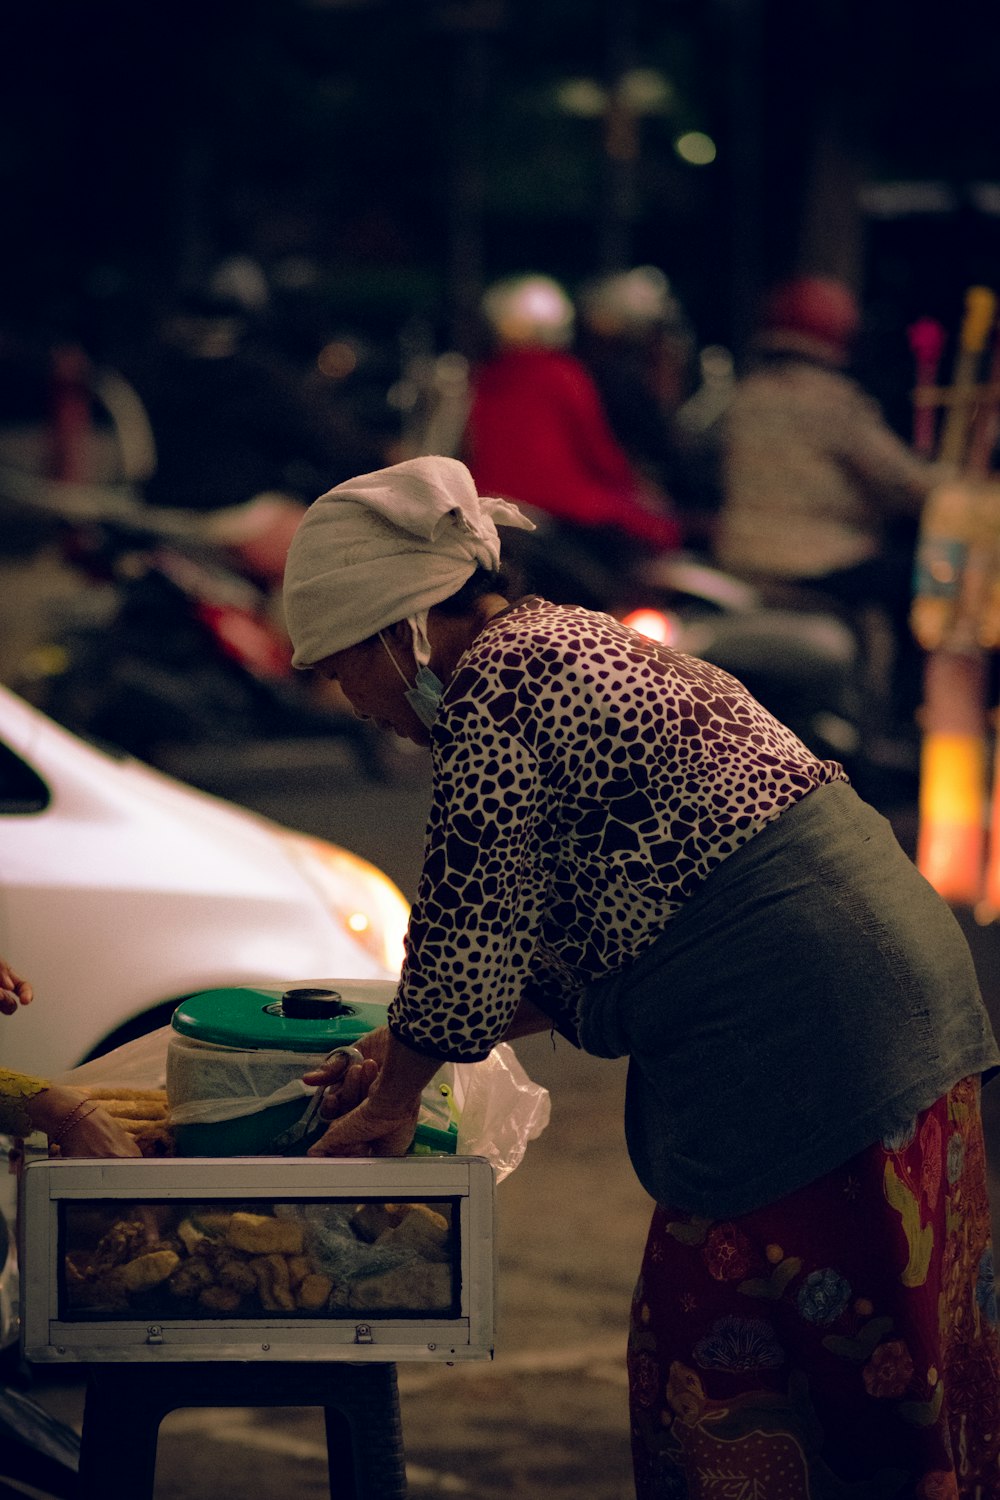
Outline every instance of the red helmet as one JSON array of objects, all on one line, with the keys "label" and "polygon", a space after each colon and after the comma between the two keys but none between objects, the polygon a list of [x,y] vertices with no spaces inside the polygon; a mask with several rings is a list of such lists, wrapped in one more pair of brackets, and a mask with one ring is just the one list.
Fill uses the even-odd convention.
[{"label": "red helmet", "polygon": [[857,299],[848,286],[836,279],[817,276],[800,276],[776,286],[765,299],[760,320],[760,342],[768,348],[787,348],[813,354],[836,363],[845,363],[860,328],[861,314]]}]

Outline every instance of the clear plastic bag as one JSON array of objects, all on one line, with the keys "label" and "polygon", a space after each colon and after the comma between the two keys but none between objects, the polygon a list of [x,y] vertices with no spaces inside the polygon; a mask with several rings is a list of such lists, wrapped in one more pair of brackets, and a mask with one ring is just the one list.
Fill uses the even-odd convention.
[{"label": "clear plastic bag", "polygon": [[540,1135],[550,1119],[550,1097],[547,1090],[530,1079],[509,1043],[500,1043],[482,1062],[471,1064],[446,1064],[443,1073],[450,1069],[454,1076],[452,1084],[458,1111],[458,1154],[486,1157],[492,1164],[498,1181],[510,1174],[521,1161],[529,1142]]},{"label": "clear plastic bag", "polygon": [[56,1076],[51,1081],[69,1086],[85,1088],[117,1087],[143,1089],[166,1089],[167,1046],[173,1031],[169,1025],[145,1034],[84,1064]]},{"label": "clear plastic bag", "polygon": [[[166,1088],[170,1073],[171,1125],[207,1124],[242,1118],[302,1097],[303,1107],[314,1092],[301,1082],[301,1074],[322,1061],[323,1054],[253,1051],[221,1047],[184,1038],[167,1025],[59,1076],[56,1081],[83,1087]],[[500,1043],[481,1063],[444,1064],[424,1091],[420,1122],[442,1129],[457,1125],[456,1149],[459,1154],[482,1156],[491,1162],[498,1182],[514,1170],[523,1158],[527,1145],[541,1133],[551,1117],[549,1091],[530,1080],[510,1044]],[[188,1083],[177,1086],[187,1072]]]}]

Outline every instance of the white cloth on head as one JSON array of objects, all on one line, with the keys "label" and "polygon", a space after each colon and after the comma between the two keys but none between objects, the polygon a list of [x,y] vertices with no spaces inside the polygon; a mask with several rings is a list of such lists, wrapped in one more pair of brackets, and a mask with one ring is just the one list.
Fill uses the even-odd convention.
[{"label": "white cloth on head", "polygon": [[440,456],[422,456],[346,481],[327,492],[309,507],[292,540],[285,567],[284,604],[286,623],[294,648],[293,666],[306,669],[336,652],[364,641],[395,622],[415,616],[454,594],[479,566],[494,571],[501,561],[497,524],[532,530],[535,526],[508,500],[478,496],[470,471],[458,460]]}]

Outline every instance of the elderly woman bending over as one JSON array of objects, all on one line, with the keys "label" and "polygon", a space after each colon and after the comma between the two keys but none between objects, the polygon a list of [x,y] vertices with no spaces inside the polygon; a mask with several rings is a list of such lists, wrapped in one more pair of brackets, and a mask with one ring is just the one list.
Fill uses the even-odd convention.
[{"label": "elderly woman bending over", "polygon": [[735,680],[706,662],[653,643],[606,614],[505,595],[497,524],[529,525],[507,501],[479,495],[462,463],[427,456],[343,483],[312,504],[292,542],[285,577],[286,614],[297,665],[337,679],[356,711],[431,749],[433,790],[424,861],[388,1027],[358,1042],[362,1063],[330,1063],[307,1077],[328,1087],[329,1128],[312,1154],[401,1153],[411,1139],[421,1091],[443,1060],[477,1062],[500,1040],[551,1028],[595,1055],[629,1057],[624,1134],[635,1172],[656,1203],[633,1307],[629,1363],[636,1488],[641,1500],[704,1492],[721,1472],[746,1491],[804,1497],[851,1490],[917,1497],[1000,1495],[1000,1368],[979,1089],[1000,1060],[967,945],[953,914],[905,856],[885,819],[858,797],[838,763],[819,759]]}]

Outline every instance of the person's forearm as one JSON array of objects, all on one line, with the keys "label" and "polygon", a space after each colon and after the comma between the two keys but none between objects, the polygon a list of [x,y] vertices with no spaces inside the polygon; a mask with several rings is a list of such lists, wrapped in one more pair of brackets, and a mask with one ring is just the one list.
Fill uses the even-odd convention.
[{"label": "person's forearm", "polygon": [[555,1028],[551,1018],[531,1002],[522,998],[503,1039],[508,1041],[525,1036],[550,1032]]},{"label": "person's forearm", "polygon": [[[555,1026],[550,1016],[526,999],[522,998],[502,1039],[508,1041],[521,1037],[551,1032]],[[399,1052],[397,1064],[401,1081],[405,1076],[420,1077],[420,1064],[426,1064],[428,1070],[418,1088],[423,1089],[441,1065],[414,1052],[390,1033],[389,1042],[390,1053],[395,1047]]]},{"label": "person's forearm", "polygon": [[34,1128],[53,1138],[74,1113],[78,1119],[85,1109],[89,1111],[98,1107],[85,1093],[70,1087],[52,1084],[27,1100],[26,1109]]},{"label": "person's forearm", "polygon": [[420,1094],[442,1065],[439,1061],[425,1056],[413,1050],[390,1032],[387,1037],[385,1056],[371,1093],[377,1095],[379,1106],[390,1111],[397,1105],[404,1109],[414,1096]]},{"label": "person's forearm", "polygon": [[141,1155],[140,1147],[123,1125],[83,1090],[56,1084],[52,1084],[27,1102],[27,1110],[34,1128],[49,1136],[50,1147],[57,1146],[63,1156],[113,1157]]}]

